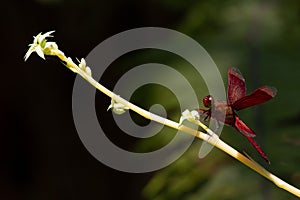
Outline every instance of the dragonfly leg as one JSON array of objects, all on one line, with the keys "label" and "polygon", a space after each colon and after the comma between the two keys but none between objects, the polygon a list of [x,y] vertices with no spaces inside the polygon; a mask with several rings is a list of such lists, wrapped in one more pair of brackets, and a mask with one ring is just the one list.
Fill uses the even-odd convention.
[{"label": "dragonfly leg", "polygon": [[203,110],[202,108],[200,115],[200,121],[202,122],[206,122],[210,121],[211,117],[211,111],[209,110]]},{"label": "dragonfly leg", "polygon": [[206,117],[205,115],[204,121],[206,122],[210,121],[211,116],[207,115]]}]

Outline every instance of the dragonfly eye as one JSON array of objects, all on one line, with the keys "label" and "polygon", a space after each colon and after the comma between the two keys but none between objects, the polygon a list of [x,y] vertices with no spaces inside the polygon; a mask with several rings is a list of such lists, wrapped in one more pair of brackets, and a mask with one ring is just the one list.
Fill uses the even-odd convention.
[{"label": "dragonfly eye", "polygon": [[203,98],[203,105],[208,108],[212,107],[211,106],[211,103],[213,100],[212,96],[210,95],[209,95]]}]

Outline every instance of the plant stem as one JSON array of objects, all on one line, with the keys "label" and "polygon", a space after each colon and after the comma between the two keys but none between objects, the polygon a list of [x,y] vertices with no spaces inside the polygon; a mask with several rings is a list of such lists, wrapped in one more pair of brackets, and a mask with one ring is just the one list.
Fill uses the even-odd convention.
[{"label": "plant stem", "polygon": [[196,123],[205,130],[208,134],[195,130],[183,125],[179,125],[178,123],[162,117],[152,113],[137,106],[131,103],[119,96],[115,94],[100,84],[89,75],[72,61],[72,60],[67,58],[61,50],[57,50],[55,54],[57,56],[64,62],[68,68],[77,73],[97,89],[105,94],[117,102],[122,104],[128,107],[128,108],[149,120],[155,121],[162,124],[181,131],[185,132],[205,141],[225,152],[234,158],[238,160],[247,166],[263,176],[268,179],[280,188],[281,188],[295,195],[296,196],[300,197],[300,190],[282,180],[269,172],[257,163],[251,159],[240,153],[236,150],[224,142],[212,131],[209,128],[199,121]]}]

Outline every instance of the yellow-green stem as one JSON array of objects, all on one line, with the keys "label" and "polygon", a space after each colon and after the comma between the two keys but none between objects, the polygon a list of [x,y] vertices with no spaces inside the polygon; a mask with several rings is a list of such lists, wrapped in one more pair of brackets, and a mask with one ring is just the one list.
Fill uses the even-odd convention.
[{"label": "yellow-green stem", "polygon": [[179,125],[178,123],[149,112],[131,103],[119,96],[115,94],[100,84],[96,81],[89,75],[72,61],[65,56],[60,50],[56,50],[56,55],[64,62],[65,62],[67,67],[81,76],[97,89],[105,94],[117,102],[122,104],[126,106],[130,109],[142,116],[146,118],[157,122],[175,129],[188,133],[209,143],[220,149],[239,161],[243,163],[247,166],[271,181],[276,185],[299,197],[300,197],[300,190],[289,184],[280,179],[266,170],[261,166],[252,160],[240,153],[236,150],[221,140],[220,140],[218,136],[206,126],[198,120],[197,124],[205,130],[208,134],[195,130],[183,125]]}]

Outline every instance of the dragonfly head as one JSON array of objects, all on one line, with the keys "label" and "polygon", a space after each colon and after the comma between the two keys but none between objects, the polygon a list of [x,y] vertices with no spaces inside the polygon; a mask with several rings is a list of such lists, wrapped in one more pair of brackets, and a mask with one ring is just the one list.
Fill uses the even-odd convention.
[{"label": "dragonfly head", "polygon": [[203,105],[208,108],[212,108],[211,107],[213,101],[213,97],[211,95],[207,95],[207,96],[203,98]]}]

